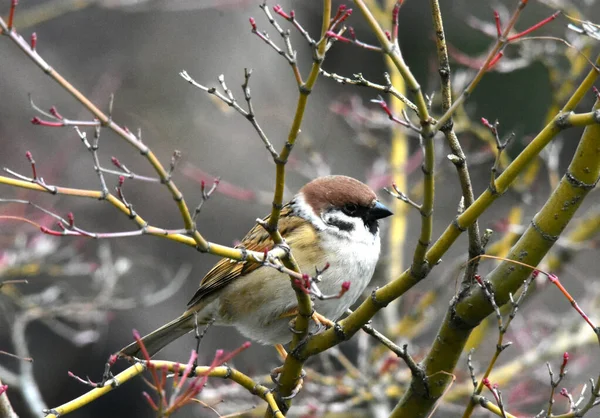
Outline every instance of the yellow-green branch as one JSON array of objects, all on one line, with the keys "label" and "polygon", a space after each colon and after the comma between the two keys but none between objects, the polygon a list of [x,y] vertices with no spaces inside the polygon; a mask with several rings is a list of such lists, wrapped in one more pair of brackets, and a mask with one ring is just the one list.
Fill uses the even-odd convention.
[{"label": "yellow-green branch", "polygon": [[[133,378],[141,374],[146,368],[143,364],[138,363],[125,370],[106,382],[103,387],[93,389],[81,396],[58,407],[49,410],[45,418],[57,418],[75,411],[92,402]],[[251,393],[266,401],[268,405],[276,411],[275,416],[278,418],[284,418],[283,414],[277,410],[277,406],[274,397],[269,388],[259,384],[243,373],[227,366],[213,367],[203,366],[199,366],[194,369],[194,374],[198,376],[207,375],[210,377],[217,377],[231,380],[243,387]],[[152,361],[152,365],[158,370],[166,369],[171,372],[178,373],[183,373],[188,365],[167,361]]]}]

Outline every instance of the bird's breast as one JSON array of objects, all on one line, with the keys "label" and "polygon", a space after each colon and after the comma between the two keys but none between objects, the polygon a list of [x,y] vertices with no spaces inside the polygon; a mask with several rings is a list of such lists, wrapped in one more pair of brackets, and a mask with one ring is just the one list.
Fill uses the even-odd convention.
[{"label": "bird's breast", "polygon": [[[322,292],[329,295],[339,293],[343,282],[350,282],[350,289],[339,299],[321,301],[315,300],[315,307],[318,312],[332,319],[337,319],[359,298],[372,278],[380,253],[380,243],[378,234],[370,240],[349,241],[335,236],[328,236],[324,233],[325,237],[321,239],[322,243],[322,250],[325,255],[325,262],[330,263],[330,267],[322,276],[322,280],[319,287]],[[309,273],[309,270],[302,270]]]}]

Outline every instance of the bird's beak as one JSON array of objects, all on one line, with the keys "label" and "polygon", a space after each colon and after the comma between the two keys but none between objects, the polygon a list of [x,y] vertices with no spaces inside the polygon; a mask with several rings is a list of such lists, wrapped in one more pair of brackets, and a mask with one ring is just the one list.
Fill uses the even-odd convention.
[{"label": "bird's beak", "polygon": [[380,202],[376,201],[374,206],[369,209],[368,216],[370,219],[375,220],[381,219],[393,215],[393,213],[384,205]]}]

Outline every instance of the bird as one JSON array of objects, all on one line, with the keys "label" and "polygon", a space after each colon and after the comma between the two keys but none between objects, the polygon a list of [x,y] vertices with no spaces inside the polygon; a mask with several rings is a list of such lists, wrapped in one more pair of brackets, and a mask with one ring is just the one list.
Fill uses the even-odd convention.
[{"label": "bird", "polygon": [[[344,282],[349,282],[349,288],[338,299],[314,300],[314,308],[321,316],[334,320],[342,316],[360,296],[372,278],[380,255],[380,242],[379,221],[391,215],[391,211],[377,199],[375,192],[367,185],[351,177],[339,175],[331,175],[317,178],[305,184],[293,198],[281,210],[278,228],[302,272],[307,272],[329,265],[320,275],[319,288],[323,294],[337,294]],[[257,262],[238,262],[223,258],[205,275],[182,315],[147,335],[141,339],[149,355],[153,356],[171,342],[203,325],[211,323],[234,326],[245,337],[263,344],[276,345],[289,343],[293,337],[288,324],[297,312],[297,299],[288,275]],[[258,222],[248,233],[237,247],[260,252],[268,251],[275,246],[269,234]],[[141,357],[140,343],[136,341],[121,349],[118,354],[122,357]]]}]

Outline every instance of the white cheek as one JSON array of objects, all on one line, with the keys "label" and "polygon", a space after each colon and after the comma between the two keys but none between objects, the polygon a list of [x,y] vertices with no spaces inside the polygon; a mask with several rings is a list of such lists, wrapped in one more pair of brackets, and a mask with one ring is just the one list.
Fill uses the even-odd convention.
[{"label": "white cheek", "polygon": [[[348,240],[354,244],[363,244],[369,246],[373,245],[375,241],[379,242],[378,231],[374,234],[367,228],[363,220],[357,217],[351,217],[338,210],[332,210],[322,215],[322,219],[328,229],[331,233],[339,236],[340,238]],[[351,224],[353,227],[351,231],[342,230],[334,225],[330,225],[332,219],[335,220],[335,218],[347,224]]]},{"label": "white cheek", "polygon": [[311,222],[317,230],[321,231],[327,228],[326,224],[323,221],[320,217],[316,215],[310,206],[306,203],[302,194],[298,194],[294,199],[295,202],[293,206],[295,211],[297,215]]}]

